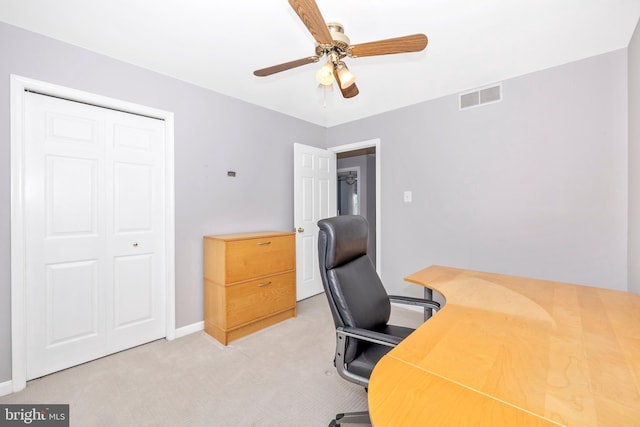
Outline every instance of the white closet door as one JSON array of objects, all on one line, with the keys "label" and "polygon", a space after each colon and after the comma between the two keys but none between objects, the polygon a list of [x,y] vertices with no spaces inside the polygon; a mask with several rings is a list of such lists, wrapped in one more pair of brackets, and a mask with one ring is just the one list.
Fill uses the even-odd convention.
[{"label": "white closet door", "polygon": [[27,379],[31,379],[165,336],[164,192],[164,122],[157,120],[37,94],[27,94],[26,99],[25,183],[27,350]]}]

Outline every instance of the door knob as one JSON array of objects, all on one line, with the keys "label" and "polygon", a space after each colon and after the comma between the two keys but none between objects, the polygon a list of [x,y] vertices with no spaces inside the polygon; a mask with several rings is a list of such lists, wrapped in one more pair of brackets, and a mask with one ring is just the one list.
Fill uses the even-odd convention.
[{"label": "door knob", "polygon": [[300,227],[298,227],[297,230],[298,233],[302,233],[304,232],[304,228]]}]

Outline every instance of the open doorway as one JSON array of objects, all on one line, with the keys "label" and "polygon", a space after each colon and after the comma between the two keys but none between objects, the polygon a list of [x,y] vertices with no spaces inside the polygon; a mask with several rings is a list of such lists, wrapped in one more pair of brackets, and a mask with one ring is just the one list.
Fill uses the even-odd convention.
[{"label": "open doorway", "polygon": [[377,214],[376,181],[376,146],[371,146],[347,151],[336,152],[337,166],[337,203],[338,215],[363,215],[369,223],[369,234],[368,253],[375,266],[377,256],[376,247]]}]

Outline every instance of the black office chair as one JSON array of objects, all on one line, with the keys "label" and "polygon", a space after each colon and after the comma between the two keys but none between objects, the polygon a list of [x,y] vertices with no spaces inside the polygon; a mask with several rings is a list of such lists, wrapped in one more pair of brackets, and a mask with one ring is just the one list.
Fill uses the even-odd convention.
[{"label": "black office chair", "polygon": [[[368,223],[364,217],[346,215],[321,220],[317,223],[320,229],[318,239],[319,267],[324,287],[336,328],[337,343],[334,363],[340,376],[367,389],[370,376],[375,365],[384,355],[411,333],[414,329],[388,324],[391,310],[391,302],[395,302],[421,306],[430,311],[436,311],[440,306],[437,302],[420,298],[393,296],[388,295],[367,253],[368,233]],[[363,412],[339,413],[329,426],[338,426],[342,423],[370,423],[368,411]]]}]

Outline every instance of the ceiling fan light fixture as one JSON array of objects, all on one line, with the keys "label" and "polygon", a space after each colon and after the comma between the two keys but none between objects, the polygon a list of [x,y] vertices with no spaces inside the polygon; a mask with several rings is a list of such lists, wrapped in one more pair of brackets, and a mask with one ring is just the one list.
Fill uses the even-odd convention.
[{"label": "ceiling fan light fixture", "polygon": [[316,74],[317,81],[324,86],[332,85],[334,81],[338,83],[341,94],[346,99],[353,98],[359,94],[359,90],[355,82],[356,78],[341,60],[346,57],[353,58],[372,56],[387,55],[423,51],[429,42],[425,34],[415,34],[399,37],[390,38],[353,45],[345,34],[343,25],[335,22],[326,22],[321,13],[315,0],[288,0],[290,5],[293,9],[316,42],[315,49],[315,55],[253,71],[255,76],[263,77],[308,64],[319,62],[321,58],[326,57],[328,61]]},{"label": "ceiling fan light fixture", "polygon": [[316,74],[316,78],[318,82],[322,85],[332,85],[334,81],[333,66],[329,61],[320,68]]},{"label": "ceiling fan light fixture", "polygon": [[350,72],[348,68],[344,62],[340,61],[335,67],[335,71],[338,76],[338,80],[342,89],[345,89],[349,87],[354,84],[356,80],[356,76]]}]

